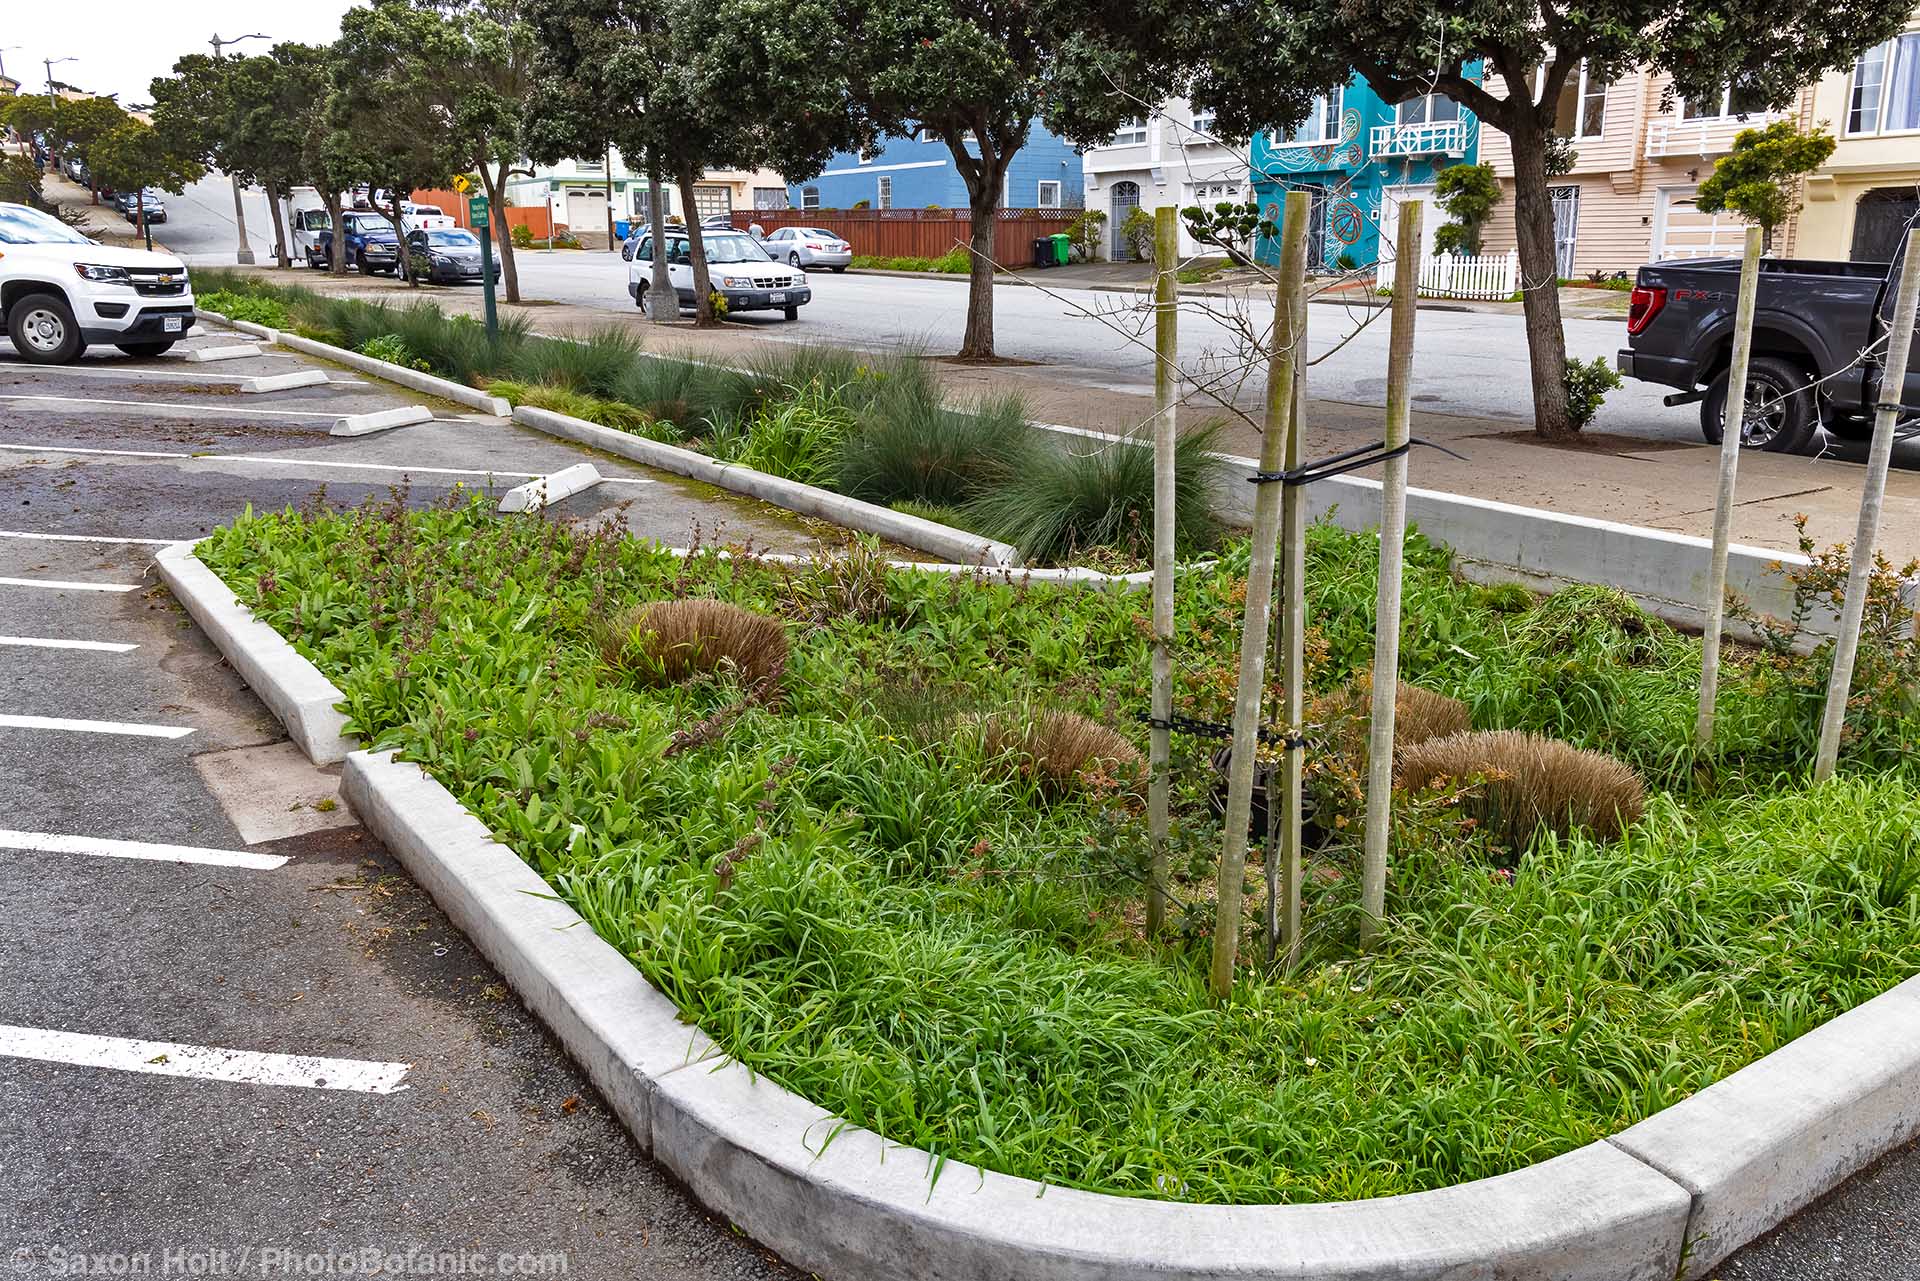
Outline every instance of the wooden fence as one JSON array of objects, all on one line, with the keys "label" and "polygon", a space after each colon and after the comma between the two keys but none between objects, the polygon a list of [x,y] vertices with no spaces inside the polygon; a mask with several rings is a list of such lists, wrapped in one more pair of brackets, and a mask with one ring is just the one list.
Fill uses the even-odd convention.
[{"label": "wooden fence", "polygon": [[[967,211],[951,209],[773,210],[741,208],[732,211],[734,226],[743,230],[756,223],[767,232],[789,225],[822,228],[849,242],[856,256],[938,258],[970,243],[971,229]],[[1081,211],[1074,209],[1000,209],[993,250],[995,261],[1006,266],[1027,266],[1032,262],[1032,240],[1065,231]]]},{"label": "wooden fence", "polygon": [[[472,229],[468,214],[467,198],[449,190],[433,189],[420,189],[412,192],[410,198],[417,203],[436,205],[454,219],[459,227]],[[506,215],[508,226],[526,225],[537,240],[544,240],[550,233],[551,214],[546,205],[542,203],[528,206],[506,206]],[[599,231],[604,238],[604,227],[591,229]]]},{"label": "wooden fence", "polygon": [[[1519,281],[1517,251],[1509,251],[1507,255],[1470,257],[1447,253],[1428,256],[1422,261],[1417,282],[1417,293],[1423,296],[1507,300],[1517,291]],[[1392,288],[1396,266],[1394,259],[1383,257],[1378,264],[1378,285],[1382,288]]]}]

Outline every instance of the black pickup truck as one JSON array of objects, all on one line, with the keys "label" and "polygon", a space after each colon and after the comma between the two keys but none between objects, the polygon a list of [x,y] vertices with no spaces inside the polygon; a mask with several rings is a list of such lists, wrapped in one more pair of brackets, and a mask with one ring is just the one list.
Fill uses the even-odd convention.
[{"label": "black pickup truck", "polygon": [[[1742,446],[1776,452],[1799,452],[1822,426],[1845,439],[1870,436],[1872,408],[1879,394],[1879,372],[1898,283],[1898,267],[1887,264],[1784,259],[1762,259],[1742,433]],[[1662,261],[1640,268],[1631,294],[1628,321],[1629,347],[1618,353],[1617,366],[1622,375],[1682,389],[1665,402],[1671,405],[1700,401],[1702,430],[1710,444],[1721,439],[1741,263],[1736,259]],[[1920,341],[1917,337],[1900,402],[1920,406]]]}]

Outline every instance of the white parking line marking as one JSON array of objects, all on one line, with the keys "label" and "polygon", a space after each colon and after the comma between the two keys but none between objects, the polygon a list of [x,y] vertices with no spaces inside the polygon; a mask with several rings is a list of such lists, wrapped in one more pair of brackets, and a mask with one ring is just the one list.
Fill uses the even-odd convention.
[{"label": "white parking line marking", "polygon": [[[35,446],[0,443],[0,450],[34,453],[55,453],[171,459],[194,462],[215,462],[322,467],[407,473],[512,478],[537,478],[544,473],[501,470],[416,466],[273,456],[235,455],[119,450],[85,447]],[[627,477],[604,477],[604,483],[646,485],[657,483],[649,478]]]},{"label": "white parking line marking", "polygon": [[116,653],[127,653],[139,647],[136,643],[122,643],[64,639],[12,636],[0,636],[0,646],[28,647],[83,650]]},{"label": "white parking line marking", "polygon": [[7,714],[0,714],[0,728],[47,729],[61,731],[175,739],[195,732],[192,727],[167,726],[151,724]]},{"label": "white parking line marking", "polygon": [[330,419],[339,417],[338,411],[295,411],[204,405],[78,397],[0,394],[0,401],[43,402],[130,407],[144,409],[174,409],[198,413],[213,412],[265,416],[287,416]]},{"label": "white parking line marking", "polygon": [[72,854],[140,860],[191,863],[263,870],[277,869],[289,861],[284,856],[174,844],[91,838],[60,834],[0,830],[0,848],[43,853]]},{"label": "white parking line marking", "polygon": [[0,585],[61,590],[77,590],[111,592],[126,592],[135,590],[139,584],[122,584],[8,577],[0,577]]},{"label": "white parking line marking", "polygon": [[123,544],[141,544],[165,546],[181,540],[133,537],[103,536],[15,531],[0,531],[0,538],[10,538],[53,541]]},{"label": "white parking line marking", "polygon": [[248,1084],[275,1085],[386,1094],[408,1089],[402,1082],[411,1064],[289,1055],[0,1025],[0,1056],[161,1075]]},{"label": "white parking line marking", "polygon": [[[66,366],[42,366],[35,368],[35,374],[43,376],[50,374],[114,379],[124,381],[150,377],[159,377],[191,380],[197,382],[227,382],[246,383],[254,381],[259,375],[242,375],[207,372],[110,367],[95,369]],[[366,386],[366,382],[358,379],[329,377],[329,384],[335,386]],[[1,368],[8,362],[0,362]]]}]

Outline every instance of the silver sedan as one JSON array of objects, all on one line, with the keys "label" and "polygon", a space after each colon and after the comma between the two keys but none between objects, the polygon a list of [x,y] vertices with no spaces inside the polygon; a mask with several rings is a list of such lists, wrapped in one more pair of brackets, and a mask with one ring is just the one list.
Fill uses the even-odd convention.
[{"label": "silver sedan", "polygon": [[831,232],[820,228],[785,226],[776,229],[765,237],[762,243],[771,257],[806,270],[822,267],[828,268],[837,273],[845,271],[851,263],[853,256],[851,244]]}]

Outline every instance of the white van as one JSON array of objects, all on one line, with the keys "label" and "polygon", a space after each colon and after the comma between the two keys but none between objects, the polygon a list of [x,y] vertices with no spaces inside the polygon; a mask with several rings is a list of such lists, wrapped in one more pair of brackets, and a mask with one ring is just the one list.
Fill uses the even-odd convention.
[{"label": "white van", "polygon": [[[712,289],[725,298],[727,313],[779,309],[789,321],[798,319],[798,308],[811,300],[811,290],[803,272],[772,260],[759,242],[743,232],[703,232],[702,243]],[[668,276],[682,309],[693,308],[695,300],[689,240],[684,228],[668,228],[665,234]],[[628,262],[628,290],[638,307],[645,309],[652,277],[653,241],[650,229],[642,228],[623,245],[622,255]]]}]

